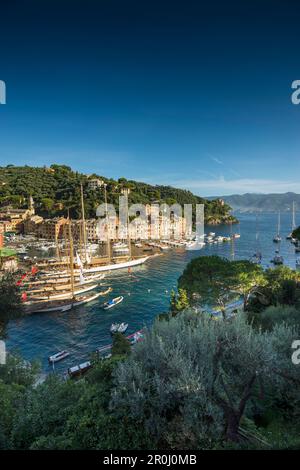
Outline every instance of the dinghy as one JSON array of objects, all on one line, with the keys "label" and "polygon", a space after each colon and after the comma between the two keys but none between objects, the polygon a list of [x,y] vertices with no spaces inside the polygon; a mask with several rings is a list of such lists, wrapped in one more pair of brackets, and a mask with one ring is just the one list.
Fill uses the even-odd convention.
[{"label": "dinghy", "polygon": [[58,362],[64,359],[70,355],[70,353],[64,350],[57,353],[48,357],[48,361],[53,364],[54,363]]},{"label": "dinghy", "polygon": [[111,326],[110,330],[111,334],[117,333],[117,332],[121,333],[125,333],[128,327],[128,323],[127,323],[121,322],[123,323],[113,323]]},{"label": "dinghy", "polygon": [[123,296],[119,296],[105,303],[104,304],[103,306],[104,310],[110,309],[111,308],[122,302],[124,298]]}]

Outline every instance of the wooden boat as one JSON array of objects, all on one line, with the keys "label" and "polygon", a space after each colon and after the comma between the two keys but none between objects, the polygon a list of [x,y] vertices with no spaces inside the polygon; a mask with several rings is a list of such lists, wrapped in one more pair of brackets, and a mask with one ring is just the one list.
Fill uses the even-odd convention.
[{"label": "wooden boat", "polygon": [[[46,276],[42,279],[34,281],[27,281],[22,283],[23,286],[41,286],[46,285],[53,286],[57,289],[66,287],[67,288],[71,287],[70,280],[70,275],[57,275],[53,278]],[[96,275],[88,276],[84,277],[83,282],[74,284],[75,287],[81,285],[85,285],[91,283],[97,282],[101,280],[105,277],[104,273]],[[80,277],[75,275],[74,280],[76,281],[80,279]],[[53,272],[52,275],[53,277]]]},{"label": "wooden boat", "polygon": [[53,364],[54,363],[58,362],[64,359],[70,355],[70,353],[64,350],[57,353],[48,357],[48,361]]},{"label": "wooden boat", "polygon": [[107,310],[113,307],[122,302],[124,298],[123,296],[119,296],[105,303],[104,304],[103,306],[104,310]]},{"label": "wooden boat", "polygon": [[58,300],[69,299],[75,296],[84,294],[98,287],[97,283],[94,285],[90,286],[83,289],[75,290],[73,296],[72,292],[68,291],[58,294],[54,294],[53,296],[51,292],[49,292],[49,295],[42,296],[36,295],[30,295],[30,299],[38,301],[47,301]]},{"label": "wooden boat", "polygon": [[93,301],[99,298],[100,296],[105,294],[100,292],[90,296],[83,296],[76,299],[70,302],[70,300],[66,301],[66,300],[47,302],[29,302],[31,301],[25,303],[25,313],[29,314],[36,313],[44,313],[59,312],[57,311],[64,312],[70,310],[74,308]]},{"label": "wooden boat", "polygon": [[92,365],[90,361],[87,361],[83,363],[72,367],[68,368],[68,374],[71,378],[74,377],[81,375],[87,371],[92,367]]}]

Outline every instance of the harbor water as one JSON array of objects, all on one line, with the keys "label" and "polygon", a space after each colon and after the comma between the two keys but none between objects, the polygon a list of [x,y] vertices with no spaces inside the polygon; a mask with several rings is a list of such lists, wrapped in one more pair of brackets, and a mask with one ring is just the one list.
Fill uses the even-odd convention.
[{"label": "harbor water", "polygon": [[[125,270],[108,273],[103,281],[103,289],[107,286],[114,288],[109,298],[124,295],[124,301],[110,310],[103,310],[102,305],[108,297],[98,299],[93,303],[65,312],[34,314],[10,323],[8,329],[7,347],[9,351],[17,351],[27,360],[39,359],[44,373],[50,372],[51,368],[48,363],[48,356],[61,350],[66,350],[71,354],[68,358],[54,366],[56,371],[63,372],[69,367],[75,365],[88,359],[90,354],[98,348],[111,342],[110,327],[112,323],[126,321],[129,325],[128,334],[152,323],[155,316],[168,310],[171,290],[177,288],[177,280],[188,262],[195,257],[215,254],[233,259],[233,250],[230,242],[207,245],[200,251],[186,251],[182,249],[172,249],[160,256],[151,258],[143,265],[135,268],[130,272]],[[241,237],[234,241],[234,259],[249,259],[257,249],[256,234],[256,218],[254,214],[238,215],[241,224],[233,226],[233,232],[239,232]],[[279,245],[271,241],[277,230],[277,214],[265,214],[259,216],[259,249],[262,253],[262,263],[265,267],[272,266],[270,261]],[[296,255],[294,245],[284,237],[291,232],[291,215],[287,213],[281,216],[281,230],[282,240],[279,251],[288,267],[295,268]],[[206,227],[205,232],[213,231],[218,235],[230,236],[230,227],[223,226]]]}]

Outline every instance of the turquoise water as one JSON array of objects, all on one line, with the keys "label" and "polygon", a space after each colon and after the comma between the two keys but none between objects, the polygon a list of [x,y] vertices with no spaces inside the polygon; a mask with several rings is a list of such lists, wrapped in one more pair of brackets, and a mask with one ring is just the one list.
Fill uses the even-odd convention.
[{"label": "turquoise water", "polygon": [[[104,299],[98,300],[91,304],[63,313],[35,314],[9,324],[7,346],[9,350],[18,350],[27,360],[40,359],[44,373],[51,371],[47,359],[49,355],[64,349],[70,351],[70,356],[55,366],[57,371],[63,372],[70,366],[75,365],[88,359],[90,353],[94,351],[99,347],[110,343],[111,339],[109,329],[112,322],[125,321],[129,323],[128,334],[133,332],[151,323],[156,315],[168,309],[170,292],[172,288],[176,288],[177,279],[190,259],[199,256],[217,254],[223,256],[231,257],[231,247],[230,242],[216,245],[210,245],[197,252],[176,250],[149,260],[143,265],[133,269],[131,275],[125,270],[106,276],[104,285],[111,285],[113,289],[112,296],[124,295],[124,301],[112,309],[105,312],[101,307]],[[240,230],[241,238],[235,241],[235,259],[248,259],[256,250],[255,232],[256,228],[255,214],[239,216],[240,222],[240,229],[234,225],[233,231]],[[260,248],[263,254],[263,263],[266,267],[271,265],[270,261],[278,246],[271,241],[276,232],[277,214],[268,214],[260,217],[259,225],[260,233]],[[285,237],[290,231],[291,219],[290,214],[282,214],[282,235],[281,252],[288,266],[295,268],[295,261],[296,257],[294,247]],[[229,235],[230,230],[228,226],[206,227],[206,233],[213,230],[216,234]]]}]

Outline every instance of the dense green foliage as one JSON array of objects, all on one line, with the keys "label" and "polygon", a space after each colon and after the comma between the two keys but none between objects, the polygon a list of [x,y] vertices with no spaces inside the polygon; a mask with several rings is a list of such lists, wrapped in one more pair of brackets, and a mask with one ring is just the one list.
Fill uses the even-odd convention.
[{"label": "dense green foliage", "polygon": [[300,240],[300,227],[297,228],[293,231],[292,236],[297,239]]},{"label": "dense green foliage", "polygon": [[245,307],[251,295],[256,291],[258,287],[264,284],[264,278],[263,271],[261,267],[248,261],[243,260],[231,261],[227,259],[216,256],[202,256],[192,260],[186,267],[182,275],[178,281],[179,288],[185,289],[191,304],[200,304],[203,306],[207,304],[219,306],[224,314],[226,302],[227,303],[239,295],[243,295]]},{"label": "dense green foliage", "polygon": [[[292,326],[277,323],[272,330],[265,332],[254,330],[242,314],[229,322],[215,321],[205,315],[187,310],[180,315],[156,322],[143,341],[137,345],[129,356],[116,355],[109,359],[95,361],[94,366],[81,381],[63,380],[52,373],[39,385],[35,384],[36,369],[24,364],[19,358],[10,358],[6,366],[0,366],[0,447],[14,449],[210,449],[227,447],[232,442],[237,447],[299,447],[300,418],[299,413],[300,369],[292,364],[290,346],[296,334]],[[268,430],[279,419],[286,436],[285,441],[280,440],[275,429]]]},{"label": "dense green foliage", "polygon": [[[4,204],[9,203],[17,207],[27,207],[28,196],[32,195],[36,203],[37,212],[41,215],[47,217],[66,215],[69,209],[71,217],[80,218],[80,182],[84,188],[84,196],[87,218],[95,217],[98,205],[104,202],[104,188],[98,188],[91,191],[88,186],[89,176],[72,171],[70,167],[63,165],[53,165],[49,168],[45,167],[41,168],[28,166],[20,167],[10,165],[6,167],[0,167],[0,203]],[[193,194],[189,191],[166,186],[152,185],[123,178],[119,178],[118,181],[95,175],[89,177],[97,177],[107,183],[107,190],[108,202],[118,207],[121,190],[125,188],[130,188],[129,203],[140,203],[144,204],[156,202],[170,204],[177,203],[181,205],[188,204],[200,204],[204,202],[206,222],[225,222],[236,221],[229,214],[230,208],[227,204],[223,205],[217,200],[209,201]]]},{"label": "dense green foliage", "polygon": [[[294,329],[279,324],[271,333],[254,332],[243,316],[237,317],[229,322],[215,321],[204,315],[187,311],[183,314],[172,318],[167,321],[158,321],[143,343],[139,344],[127,362],[121,363],[116,372],[116,387],[113,397],[113,409],[121,416],[131,416],[149,432],[157,447],[170,448],[214,448],[225,444],[223,440],[241,442],[240,428],[245,426],[244,418],[250,419],[254,424],[272,411],[276,414],[280,406],[290,417],[296,415],[299,404],[300,369],[292,365],[290,346],[295,336]],[[284,397],[289,389],[288,402]],[[290,384],[298,384],[291,390]],[[294,407],[290,409],[293,400]]]},{"label": "dense green foliage", "polygon": [[14,276],[10,274],[5,274],[0,281],[0,338],[5,335],[5,330],[8,323],[10,319],[16,318],[22,315],[22,308],[20,294],[18,287],[16,285],[16,281]]},{"label": "dense green foliage", "polygon": [[[146,331],[143,341],[131,348],[124,335],[116,334],[113,339],[112,357],[105,359],[92,358],[94,367],[80,380],[64,380],[51,373],[43,383],[36,383],[37,368],[9,355],[8,364],[0,366],[0,448],[11,449],[171,449],[262,448],[300,448],[300,367],[292,362],[292,344],[300,335],[300,307],[299,274],[285,267],[265,270],[247,261],[229,261],[215,257],[199,257],[189,264],[179,281],[184,287],[171,295],[170,312],[157,318],[152,328]],[[217,320],[193,307],[204,301],[221,299],[225,303],[227,288],[233,289],[233,295],[243,295],[246,308],[245,312],[232,317]]]}]

